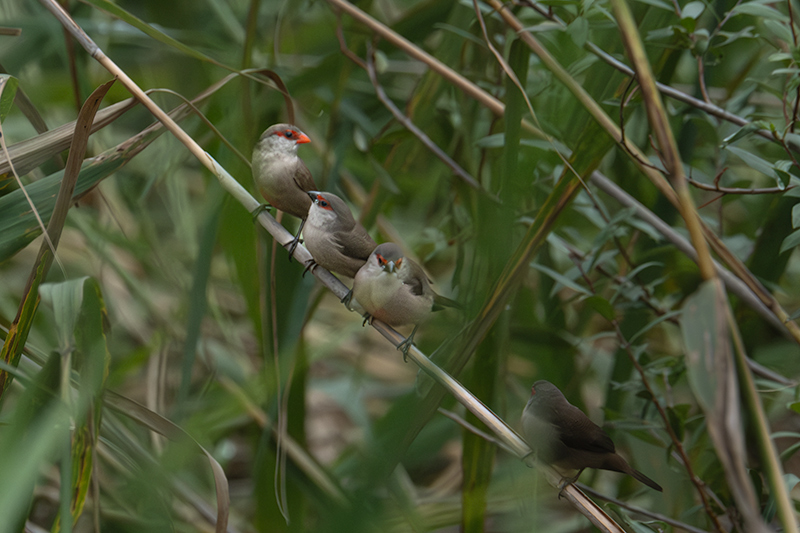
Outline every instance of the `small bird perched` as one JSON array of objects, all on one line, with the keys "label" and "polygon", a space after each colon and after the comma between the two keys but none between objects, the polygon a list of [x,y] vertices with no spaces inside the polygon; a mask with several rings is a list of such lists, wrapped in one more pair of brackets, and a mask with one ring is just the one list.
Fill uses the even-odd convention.
[{"label": "small bird perched", "polygon": [[368,259],[355,276],[352,294],[367,312],[364,322],[376,318],[391,326],[414,324],[415,326],[410,336],[397,347],[402,350],[405,361],[418,326],[426,320],[432,311],[447,307],[459,307],[458,303],[437,294],[430,288],[429,281],[422,268],[410,259],[404,257],[401,248],[393,243],[385,243],[376,247]]},{"label": "small bird perched", "polygon": [[[310,172],[297,153],[298,145],[310,142],[309,137],[298,128],[290,124],[275,124],[264,131],[254,148],[252,156],[252,171],[255,183],[259,191],[271,206],[301,219],[301,223],[297,233],[289,248],[289,260],[298,243],[311,203],[306,191],[318,189]],[[262,207],[253,213],[258,214]]]},{"label": "small bird perched", "polygon": [[356,221],[346,203],[332,192],[309,191],[307,195],[312,200],[304,229],[304,243],[313,259],[307,263],[306,271],[319,265],[332,272],[353,278],[366,261],[377,245],[361,224]]},{"label": "small bird perched", "polygon": [[542,462],[564,469],[579,471],[573,478],[565,479],[562,489],[568,484],[574,483],[585,468],[595,468],[625,473],[661,493],[662,487],[640,472],[632,468],[615,450],[615,445],[605,431],[593,422],[579,409],[570,403],[556,386],[546,380],[539,380],[531,387],[532,394],[522,414],[523,433],[528,443]]}]

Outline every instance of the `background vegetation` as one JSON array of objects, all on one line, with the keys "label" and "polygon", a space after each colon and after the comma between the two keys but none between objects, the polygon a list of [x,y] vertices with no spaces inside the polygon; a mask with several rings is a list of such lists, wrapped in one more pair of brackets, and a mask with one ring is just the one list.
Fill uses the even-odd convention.
[{"label": "background vegetation", "polygon": [[[220,181],[140,105],[125,103],[130,94],[119,80],[106,89],[85,154],[79,144],[88,135],[72,123],[85,99],[114,76],[87,53],[42,4],[2,1],[2,141],[0,196],[0,326],[4,338],[0,415],[0,530],[214,531],[220,513],[228,513],[228,531],[420,531],[460,527],[467,531],[585,531],[590,504],[573,494],[561,500],[539,470],[526,467],[508,434],[499,433],[509,453],[459,400],[416,367],[426,354],[515,429],[533,381],[547,378],[606,429],[632,464],[665,487],[661,495],[620,474],[588,470],[580,477],[600,506],[629,531],[796,531],[793,493],[799,479],[797,395],[800,289],[797,116],[799,101],[797,3],[755,0],[732,2],[641,0],[628,3],[599,0],[526,1],[378,0],[347,4],[343,0],[162,2],[90,0],[64,3],[76,22],[115,64],[167,111],[192,98],[208,122],[182,108],[179,126],[247,189],[253,190],[248,160],[261,130],[291,119],[313,139],[299,151],[320,186],[345,196],[378,242],[394,240],[427,269],[437,291],[463,302],[465,310],[440,312],[422,327],[409,363],[314,277],[306,275],[252,218],[224,178]],[[59,246],[54,260],[8,158]],[[64,192],[53,215],[62,176],[78,178],[74,193]],[[655,80],[664,95],[662,112],[649,90]]]}]

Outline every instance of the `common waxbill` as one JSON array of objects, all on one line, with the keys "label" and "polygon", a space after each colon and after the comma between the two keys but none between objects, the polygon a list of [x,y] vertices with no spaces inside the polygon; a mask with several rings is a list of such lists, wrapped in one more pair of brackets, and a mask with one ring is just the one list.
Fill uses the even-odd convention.
[{"label": "common waxbill", "polygon": [[289,248],[290,257],[297,245],[311,202],[306,192],[317,188],[310,171],[297,155],[298,145],[310,142],[309,137],[293,124],[275,124],[264,131],[254,148],[252,156],[252,171],[255,183],[259,191],[271,206],[301,219],[301,223],[296,236]]},{"label": "common waxbill", "polygon": [[528,443],[541,461],[565,470],[579,470],[573,478],[566,479],[562,487],[574,482],[585,468],[595,468],[625,473],[661,493],[662,487],[640,472],[632,468],[615,450],[615,446],[608,434],[591,420],[579,409],[570,403],[556,386],[544,379],[534,383],[531,390],[532,394],[522,414],[523,433]]},{"label": "common waxbill", "polygon": [[309,191],[306,195],[312,200],[304,229],[304,243],[314,261],[307,264],[307,269],[319,265],[330,271],[352,278],[364,264],[377,245],[362,225],[355,220],[347,204],[335,194],[327,192]]},{"label": "common waxbill", "polygon": [[435,293],[430,287],[428,278],[421,267],[410,259],[404,257],[401,248],[393,243],[385,243],[376,247],[369,257],[365,265],[360,268],[355,277],[352,293],[357,302],[367,311],[366,319],[370,321],[375,318],[392,326],[411,324],[415,326],[410,336],[397,347],[403,351],[404,361],[419,325],[426,320],[432,311],[445,307],[460,307],[457,303]]}]

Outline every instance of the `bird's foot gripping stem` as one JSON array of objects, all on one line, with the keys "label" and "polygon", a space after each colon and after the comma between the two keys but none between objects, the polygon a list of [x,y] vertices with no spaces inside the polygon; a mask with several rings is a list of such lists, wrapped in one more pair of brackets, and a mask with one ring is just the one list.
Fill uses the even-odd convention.
[{"label": "bird's foot gripping stem", "polygon": [[413,340],[419,326],[420,325],[415,325],[415,326],[408,338],[403,341],[397,346],[397,350],[401,350],[403,354],[403,360],[407,363],[408,352],[413,345]]},{"label": "bird's foot gripping stem", "polygon": [[351,300],[352,302],[353,292],[351,288],[345,295],[340,301],[340,302],[344,304],[348,310],[352,310],[350,306]]},{"label": "bird's foot gripping stem", "polygon": [[303,278],[307,272],[311,271],[312,275],[313,274],[316,267],[318,266],[316,262],[312,259],[308,260],[305,264],[306,265],[302,275]]},{"label": "bird's foot gripping stem", "polygon": [[300,237],[303,227],[305,223],[305,219],[301,219],[299,227],[297,233],[292,241],[288,244],[289,261],[291,262],[293,254],[297,246],[301,241]]},{"label": "bird's foot gripping stem", "polygon": [[560,499],[563,495],[563,493],[567,486],[576,482],[583,470],[584,469],[580,469],[575,476],[571,477],[563,477],[559,488],[558,499]]},{"label": "bird's foot gripping stem", "polygon": [[266,203],[265,204],[261,204],[251,212],[253,223],[255,223],[259,215],[263,212],[267,211],[272,207],[270,204]]}]

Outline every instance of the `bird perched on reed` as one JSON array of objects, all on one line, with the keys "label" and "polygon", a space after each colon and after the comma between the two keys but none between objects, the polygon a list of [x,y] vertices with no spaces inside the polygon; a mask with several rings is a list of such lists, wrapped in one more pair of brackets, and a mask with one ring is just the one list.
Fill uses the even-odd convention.
[{"label": "bird perched on reed", "polygon": [[[294,239],[289,246],[289,260],[299,241],[311,202],[306,192],[318,189],[309,170],[297,154],[299,145],[310,142],[309,137],[293,124],[275,124],[264,131],[254,148],[252,156],[252,172],[256,186],[261,194],[271,206],[301,219],[300,226]],[[262,206],[253,212],[254,217],[267,206]]]},{"label": "bird perched on reed", "polygon": [[367,312],[364,321],[377,319],[391,326],[414,324],[414,328],[410,336],[397,347],[402,351],[405,360],[418,328],[428,317],[432,311],[447,307],[460,307],[458,303],[434,292],[422,268],[416,263],[405,257],[400,247],[393,243],[385,243],[377,246],[355,276],[352,295]]},{"label": "bird perched on reed", "polygon": [[562,489],[568,484],[575,482],[585,468],[595,468],[625,473],[657,491],[662,492],[662,487],[642,473],[634,469],[616,452],[614,443],[606,432],[592,421],[579,409],[570,403],[556,386],[546,380],[539,380],[533,384],[530,398],[522,414],[523,433],[528,443],[542,462],[566,470],[579,470],[574,477],[565,479]]},{"label": "bird perched on reed", "polygon": [[353,278],[366,261],[377,245],[360,223],[355,220],[347,204],[335,194],[327,192],[309,191],[307,194],[311,201],[304,231],[304,244],[314,260],[307,263],[306,270],[311,269],[318,265],[332,272]]}]

